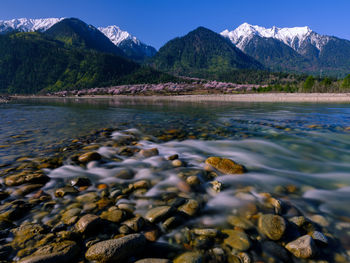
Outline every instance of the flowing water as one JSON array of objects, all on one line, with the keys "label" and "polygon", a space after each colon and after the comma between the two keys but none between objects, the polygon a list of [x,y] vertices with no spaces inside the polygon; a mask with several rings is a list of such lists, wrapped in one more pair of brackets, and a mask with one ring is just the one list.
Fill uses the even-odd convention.
[{"label": "flowing water", "polygon": [[[196,222],[206,226],[216,226],[224,223],[227,214],[242,206],[253,197],[259,199],[258,192],[280,193],[289,186],[296,187],[298,193],[284,194],[282,198],[290,202],[307,216],[315,214],[322,215],[330,221],[334,232],[341,240],[344,247],[350,250],[350,209],[349,205],[350,199],[350,109],[349,104],[276,103],[236,103],[222,102],[200,103],[142,100],[141,99],[100,99],[96,100],[78,99],[23,100],[0,105],[0,165],[12,165],[19,157],[48,155],[57,148],[67,145],[73,140],[102,128],[109,127],[119,130],[111,135],[116,138],[123,135],[126,130],[143,135],[140,145],[146,148],[157,148],[160,155],[145,160],[127,159],[121,163],[110,163],[102,165],[90,165],[87,169],[69,164],[48,172],[51,178],[69,178],[81,175],[89,176],[93,180],[103,183],[120,182],[111,175],[122,166],[134,169],[136,174],[134,179],[147,179],[160,181],[145,195],[152,197],[179,183],[180,179],[172,168],[167,167],[162,157],[178,154],[183,162],[192,169],[204,169],[204,160],[210,156],[218,156],[228,158],[244,165],[249,170],[246,174],[234,176],[228,175],[219,177],[226,189],[218,194],[210,193],[202,216],[195,219]],[[251,187],[250,195],[242,198],[237,198],[236,189],[245,187]],[[110,157],[117,154],[111,147],[103,147],[98,150],[103,156]],[[147,199],[137,204],[138,211],[142,214],[147,206]],[[53,187],[49,182],[45,189]]]}]

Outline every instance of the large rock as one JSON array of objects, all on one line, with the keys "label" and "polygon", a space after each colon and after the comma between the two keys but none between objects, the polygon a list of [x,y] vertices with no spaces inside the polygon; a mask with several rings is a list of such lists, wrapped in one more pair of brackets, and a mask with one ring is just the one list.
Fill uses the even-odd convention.
[{"label": "large rock", "polygon": [[285,232],[286,228],[286,223],[283,217],[276,215],[270,214],[266,214],[261,216],[260,217],[258,223],[259,230],[269,238],[269,239],[277,241],[277,240],[281,239]]},{"label": "large rock", "polygon": [[295,257],[305,259],[313,257],[316,253],[316,247],[314,242],[312,238],[308,235],[305,235],[291,242],[286,245],[286,249],[292,253]]},{"label": "large rock", "polygon": [[146,213],[145,218],[149,221],[153,223],[156,222],[158,222],[167,217],[171,213],[172,209],[172,207],[170,206],[158,206],[160,207],[156,207],[150,210]]},{"label": "large rock", "polygon": [[32,255],[22,259],[19,263],[46,263],[67,262],[72,262],[76,259],[79,254],[79,248],[77,244],[73,241],[65,241],[57,243],[53,243],[40,248]]},{"label": "large rock", "polygon": [[226,234],[228,236],[224,239],[224,243],[237,250],[241,251],[245,251],[249,249],[251,245],[251,243],[248,236],[243,232],[242,231],[225,229],[226,230],[222,230],[222,233]]},{"label": "large rock", "polygon": [[206,164],[211,166],[213,167],[220,172],[224,174],[243,174],[246,170],[244,166],[237,163],[229,159],[217,157],[209,157],[205,162]]},{"label": "large rock", "polygon": [[138,234],[133,234],[120,238],[116,239],[112,239],[96,243],[90,247],[87,251],[85,255],[86,259],[93,261],[97,261],[102,263],[107,262],[125,262],[132,256],[140,253],[143,249],[146,244],[146,239],[144,235]]}]

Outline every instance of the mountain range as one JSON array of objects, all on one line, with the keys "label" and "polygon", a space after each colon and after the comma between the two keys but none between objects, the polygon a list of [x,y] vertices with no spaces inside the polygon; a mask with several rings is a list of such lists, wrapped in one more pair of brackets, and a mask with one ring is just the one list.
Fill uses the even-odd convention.
[{"label": "mountain range", "polygon": [[331,36],[323,36],[306,27],[286,28],[266,28],[245,23],[231,31],[227,30],[217,33],[203,27],[198,28],[181,37],[176,37],[168,42],[158,51],[117,26],[101,27],[97,28],[76,18],[50,18],[46,19],[14,19],[0,22],[0,92],[34,93],[43,90],[56,90],[113,85],[127,83],[145,83],[178,80],[177,76],[195,77],[243,83],[266,83],[266,79],[290,78],[284,74],[297,73],[339,77],[343,77],[350,73],[350,41]]},{"label": "mountain range", "polygon": [[253,57],[270,69],[277,71],[291,71],[299,73],[303,72],[316,74],[321,72],[327,75],[338,76],[340,77],[349,73],[350,65],[350,41],[332,36],[321,35],[313,31],[308,27],[280,28],[276,27],[266,28],[245,23],[231,31],[225,30],[220,34],[227,38],[243,52]]},{"label": "mountain range", "polygon": [[[113,25],[112,26],[102,27],[96,28],[101,32],[108,38],[111,42],[122,50],[126,56],[138,62],[142,62],[146,59],[155,55],[157,51],[154,47],[145,44],[135,37],[128,32],[121,29],[117,26]],[[19,18],[21,19],[4,20],[0,20],[0,33],[7,33],[15,31],[22,32],[45,32],[56,24],[60,22],[66,18],[55,18],[35,19]],[[91,28],[97,29],[91,25],[87,25]]]}]

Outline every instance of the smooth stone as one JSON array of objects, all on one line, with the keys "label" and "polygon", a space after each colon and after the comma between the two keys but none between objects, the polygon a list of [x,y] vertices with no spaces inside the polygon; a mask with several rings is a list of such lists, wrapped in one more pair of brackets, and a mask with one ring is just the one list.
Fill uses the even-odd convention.
[{"label": "smooth stone", "polygon": [[258,223],[259,230],[269,238],[269,239],[277,241],[277,240],[281,239],[285,232],[286,228],[286,223],[283,217],[276,215],[270,214],[266,214],[260,216]]},{"label": "smooth stone", "polygon": [[331,224],[329,222],[324,216],[320,215],[313,215],[308,218],[312,219],[310,220],[318,224],[323,227],[327,227]]},{"label": "smooth stone", "polygon": [[177,154],[173,154],[175,155],[172,155],[167,158],[168,160],[172,161],[179,158],[179,155]]},{"label": "smooth stone", "polygon": [[223,233],[229,236],[224,239],[224,244],[229,245],[230,247],[240,251],[245,251],[249,249],[251,245],[251,243],[248,236],[243,232],[242,231],[225,229],[226,230],[222,230],[222,234]]},{"label": "smooth stone", "polygon": [[186,180],[187,183],[192,186],[195,186],[200,184],[200,178],[199,180],[198,176],[192,175],[193,176],[189,176]]},{"label": "smooth stone", "polygon": [[132,234],[116,239],[112,239],[104,241],[99,242],[91,246],[87,251],[85,255],[86,259],[93,261],[97,261],[102,263],[107,262],[125,262],[136,253],[138,254],[141,253],[146,244],[146,239],[143,235],[139,234]]},{"label": "smooth stone", "polygon": [[177,159],[176,159],[172,161],[172,165],[175,167],[179,167],[183,166],[183,162],[181,160]]},{"label": "smooth stone", "polygon": [[229,224],[235,227],[238,227],[245,230],[249,230],[254,228],[254,224],[248,220],[244,218],[238,216],[230,215],[232,216],[228,216],[227,221]]},{"label": "smooth stone", "polygon": [[81,195],[77,196],[76,199],[78,202],[83,203],[92,203],[97,201],[98,199],[98,194],[95,192],[91,192]]},{"label": "smooth stone", "polygon": [[127,180],[132,179],[134,177],[134,173],[131,169],[127,169],[126,168],[122,169],[116,172],[116,174],[114,176],[117,178]]},{"label": "smooth stone", "polygon": [[176,258],[173,262],[174,263],[203,263],[203,258],[201,253],[199,252],[185,252]]},{"label": "smooth stone", "polygon": [[143,218],[139,216],[132,218],[127,220],[123,222],[122,223],[122,224],[127,226],[134,231],[137,232],[141,231],[141,230],[143,227],[145,222]]},{"label": "smooth stone", "polygon": [[71,186],[67,186],[62,188],[56,189],[55,194],[56,197],[63,197],[67,195],[71,194],[73,195],[78,194],[79,191],[73,187]]},{"label": "smooth stone", "polygon": [[23,263],[47,263],[66,262],[70,262],[74,261],[77,257],[79,253],[79,248],[77,244],[73,241],[65,241],[58,243],[53,243],[40,248],[32,255],[24,258],[18,262]]},{"label": "smooth stone", "polygon": [[150,184],[149,183],[147,180],[141,180],[136,182],[135,182],[133,186],[135,190],[136,189],[148,189]]},{"label": "smooth stone", "polygon": [[5,178],[4,183],[8,186],[16,186],[24,184],[46,184],[50,179],[49,177],[44,174],[40,173],[28,172],[25,171],[18,174],[12,175]]},{"label": "smooth stone", "polygon": [[202,236],[210,237],[214,237],[218,236],[219,232],[217,229],[202,229],[196,228],[192,230],[194,234]]},{"label": "smooth stone", "polygon": [[107,211],[102,212],[101,216],[100,216],[101,218],[115,223],[119,223],[123,220],[124,216],[124,214],[122,210],[116,209],[115,210]]},{"label": "smooth stone", "polygon": [[189,216],[194,216],[199,210],[199,205],[197,201],[193,199],[189,199],[186,203],[178,208],[178,211],[182,212]]},{"label": "smooth stone", "polygon": [[302,227],[307,221],[305,217],[303,216],[294,216],[296,217],[289,218],[289,221],[299,227]]},{"label": "smooth stone", "polygon": [[146,259],[142,259],[135,262],[136,263],[171,263],[171,261],[167,259],[153,258],[144,258]]},{"label": "smooth stone", "polygon": [[62,214],[62,221],[66,224],[70,225],[76,222],[80,214],[82,210],[83,209],[77,208],[73,208],[68,210]]},{"label": "smooth stone", "polygon": [[79,162],[83,163],[87,163],[93,161],[97,161],[101,159],[102,157],[99,153],[95,152],[88,152],[83,154],[78,157]]},{"label": "smooth stone", "polygon": [[41,184],[32,184],[28,185],[22,186],[16,190],[12,193],[15,196],[26,196],[26,195],[35,191],[39,189],[44,186]]},{"label": "smooth stone", "polygon": [[220,172],[224,174],[241,174],[245,173],[246,170],[244,166],[234,162],[234,161],[229,159],[217,157],[210,157],[204,162],[209,165],[210,165]]},{"label": "smooth stone", "polygon": [[168,217],[172,210],[172,207],[170,206],[158,206],[160,207],[156,207],[150,210],[146,213],[145,218],[152,223],[158,222],[167,217]]},{"label": "smooth stone", "polygon": [[208,184],[210,184],[212,189],[216,192],[218,193],[222,191],[223,189],[223,184],[221,182],[217,181],[213,181]]},{"label": "smooth stone", "polygon": [[149,158],[150,157],[159,155],[159,152],[157,148],[153,148],[151,149],[143,149],[139,152],[140,154],[141,155],[146,158]]},{"label": "smooth stone", "polygon": [[312,238],[308,235],[305,235],[291,242],[286,245],[286,249],[292,253],[295,257],[305,259],[313,257],[316,253],[316,247],[314,242]]},{"label": "smooth stone", "polygon": [[93,214],[86,214],[78,220],[78,221],[75,225],[75,229],[82,234],[88,234],[95,231],[97,226],[101,223],[101,221],[99,217]]}]

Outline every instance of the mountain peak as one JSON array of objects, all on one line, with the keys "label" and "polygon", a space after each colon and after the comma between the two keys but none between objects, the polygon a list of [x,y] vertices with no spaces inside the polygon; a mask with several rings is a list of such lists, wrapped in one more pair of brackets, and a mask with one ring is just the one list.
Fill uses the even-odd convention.
[{"label": "mountain peak", "polygon": [[5,20],[0,20],[0,32],[22,31],[23,32],[45,31],[57,23],[64,19],[65,18],[47,18],[35,19],[21,18],[17,18],[19,19]]},{"label": "mountain peak", "polygon": [[118,46],[119,45],[124,41],[127,40],[131,40],[136,44],[140,43],[139,42],[139,41],[136,37],[132,36],[129,32],[125,31],[124,31],[119,27],[115,25],[110,25],[112,26],[102,27],[97,28],[110,39],[114,44]]},{"label": "mountain peak", "polygon": [[314,43],[314,44],[318,49],[322,49],[316,38],[320,36],[309,28],[308,26],[300,27],[285,28],[281,28],[274,26],[271,28],[267,28],[256,25],[251,25],[247,23],[244,23],[232,31],[226,30],[220,34],[227,37],[238,47],[243,50],[245,45],[252,37],[257,36],[267,38],[273,38],[281,41],[291,47],[297,51],[303,42],[313,35],[313,39],[309,41]]}]

